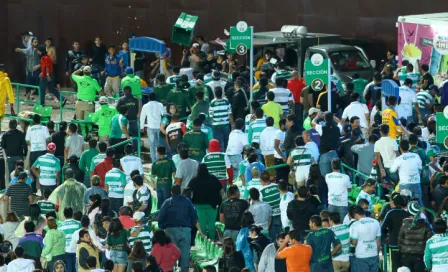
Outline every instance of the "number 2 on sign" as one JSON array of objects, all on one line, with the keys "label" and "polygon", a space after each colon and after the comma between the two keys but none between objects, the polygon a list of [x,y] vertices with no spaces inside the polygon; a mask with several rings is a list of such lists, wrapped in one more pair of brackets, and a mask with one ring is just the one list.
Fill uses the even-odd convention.
[{"label": "number 2 on sign", "polygon": [[316,81],[315,85],[315,89],[320,90],[322,86],[321,87],[322,83],[321,81]]}]

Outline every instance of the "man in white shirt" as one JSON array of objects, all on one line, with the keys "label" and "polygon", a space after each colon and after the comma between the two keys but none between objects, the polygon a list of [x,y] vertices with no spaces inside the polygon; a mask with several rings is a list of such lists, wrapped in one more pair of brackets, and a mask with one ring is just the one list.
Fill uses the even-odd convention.
[{"label": "man in white shirt", "polygon": [[64,161],[68,163],[68,159],[73,155],[75,155],[79,158],[81,157],[83,150],[84,141],[84,137],[78,134],[77,132],[78,126],[73,123],[69,125],[69,135],[66,139],[65,142],[64,157]]},{"label": "man in white shirt", "polygon": [[319,148],[315,142],[311,139],[311,136],[309,131],[305,130],[304,132],[303,130],[302,137],[306,148],[312,153],[312,157],[314,162],[318,162],[320,154],[319,149]]},{"label": "man in white shirt", "polygon": [[[287,128],[286,123],[286,119],[282,119],[279,121],[279,125],[280,129],[275,132],[274,143],[274,150],[275,148],[274,159],[275,165],[279,165],[284,164],[287,162],[287,156],[286,151],[284,147],[284,144],[286,133]],[[288,180],[288,175],[290,171],[290,170],[289,166],[283,166],[285,167],[280,167],[275,169],[276,180],[278,181],[283,179],[284,180]]]},{"label": "man in white shirt", "polygon": [[340,218],[344,218],[348,211],[348,193],[351,189],[351,185],[349,176],[341,173],[341,163],[340,159],[336,158],[331,161],[331,165],[333,172],[326,175],[325,180],[327,184],[328,190],[328,212],[337,212],[340,214]]},{"label": "man in white shirt", "polygon": [[355,247],[355,257],[351,265],[357,268],[357,271],[364,271],[368,272],[373,271],[378,271],[378,265],[379,259],[378,259],[381,243],[381,230],[379,222],[377,220],[365,216],[365,211],[360,206],[356,206],[353,211],[356,222],[353,223],[350,228],[350,244]]},{"label": "man in white shirt", "polygon": [[280,194],[280,214],[282,226],[286,233],[292,226],[292,222],[288,219],[287,212],[288,205],[293,199],[294,201],[295,196],[293,193],[288,191],[288,184],[287,180],[286,180],[279,182],[278,187]]},{"label": "man in white shirt", "polygon": [[372,199],[371,194],[373,194],[376,188],[377,182],[376,184],[376,180],[372,178],[368,178],[364,183],[362,186],[362,189],[358,195],[355,203],[357,203],[360,201],[358,200],[365,199],[369,204],[369,212],[373,213],[373,203]]},{"label": "man in white shirt", "polygon": [[334,271],[349,271],[350,263],[350,238],[349,240],[350,226],[347,224],[341,224],[341,219],[339,213],[331,213],[329,218],[329,222],[331,227],[330,229],[334,232],[336,236],[341,243],[342,247],[341,248],[341,252],[337,256],[333,256],[332,260],[333,264]]},{"label": "man in white shirt", "polygon": [[[30,146],[30,154],[29,158],[30,162],[30,165],[33,165],[37,158],[41,156],[46,154],[46,149],[47,145],[50,141],[50,135],[47,127],[40,124],[41,119],[40,115],[36,114],[33,117],[33,126],[28,127],[25,138],[26,143]],[[34,191],[36,191],[36,182],[32,182],[32,186]],[[36,180],[36,177],[32,171],[32,176],[34,181]]]},{"label": "man in white shirt", "polygon": [[403,85],[399,88],[399,95],[401,99],[401,101],[400,105],[403,109],[405,114],[406,114],[405,118],[407,119],[408,123],[413,121],[413,114],[412,116],[413,108],[414,106],[418,106],[417,104],[417,100],[416,93],[412,88],[412,83],[413,85],[412,79],[408,78],[406,78]]},{"label": "man in white shirt", "polygon": [[263,228],[262,233],[268,237],[269,231],[269,226],[271,225],[272,215],[272,210],[271,206],[267,203],[260,200],[260,191],[255,188],[251,188],[249,192],[250,198],[252,203],[247,211],[251,212],[254,218],[254,224]]},{"label": "man in white shirt", "polygon": [[120,159],[120,163],[124,173],[126,174],[126,179],[127,183],[132,182],[130,174],[135,170],[139,170],[139,173],[143,173],[144,171],[142,166],[142,162],[140,158],[135,156],[134,154],[134,150],[133,145],[129,143],[125,146],[125,150],[126,156]]},{"label": "man in white shirt", "polygon": [[397,175],[390,172],[390,169],[395,159],[398,155],[398,147],[397,142],[393,139],[389,137],[389,126],[386,124],[382,124],[380,127],[380,132],[382,137],[375,143],[374,147],[374,151],[376,156],[376,160],[379,166],[382,177],[388,176],[391,181],[396,182],[398,179]]},{"label": "man in white shirt", "polygon": [[248,144],[247,136],[242,130],[245,124],[243,120],[240,118],[235,121],[235,129],[231,131],[229,135],[229,139],[226,151],[226,155],[227,155],[230,161],[233,168],[234,180],[238,177],[239,170],[239,166],[242,160],[242,156],[241,155],[243,151],[244,146]]},{"label": "man in white shirt", "polygon": [[408,189],[412,194],[413,198],[418,198],[419,203],[422,207],[422,194],[420,182],[420,173],[422,169],[422,162],[419,156],[415,153],[409,152],[409,140],[400,140],[400,147],[401,155],[395,159],[389,171],[393,173],[398,172],[400,183],[399,190]]},{"label": "man in white shirt", "polygon": [[351,118],[351,117],[355,116],[359,117],[361,128],[363,135],[364,139],[368,137],[369,119],[369,111],[366,105],[360,102],[360,94],[356,92],[353,92],[350,97],[351,97],[351,104],[346,107],[343,112],[342,117],[342,124],[344,124],[346,120]]},{"label": "man in white shirt", "polygon": [[[162,117],[165,112],[165,109],[162,104],[156,101],[156,96],[154,92],[149,94],[149,102],[143,106],[142,111],[140,117],[140,127],[143,132],[145,129],[148,135],[148,138],[150,149],[151,158],[152,162],[157,161],[157,156],[156,149],[159,143],[160,129]],[[146,124],[144,123],[146,119]]]},{"label": "man in white shirt", "polygon": [[[275,137],[277,130],[273,125],[274,125],[274,119],[271,117],[267,117],[266,120],[266,128],[261,132],[260,137],[260,149],[261,153],[264,157],[266,167],[274,166],[275,161],[274,160],[274,156],[275,150],[274,145]],[[273,177],[275,172],[275,169],[271,169],[273,170],[269,170],[271,176]]]},{"label": "man in white shirt", "polygon": [[[212,72],[212,81],[206,84],[206,85],[210,87],[215,97],[215,88],[217,87],[221,87],[223,91],[224,90],[227,82],[222,80],[221,79],[221,75],[220,71],[216,70]],[[210,102],[212,99],[213,98],[210,98]]]}]

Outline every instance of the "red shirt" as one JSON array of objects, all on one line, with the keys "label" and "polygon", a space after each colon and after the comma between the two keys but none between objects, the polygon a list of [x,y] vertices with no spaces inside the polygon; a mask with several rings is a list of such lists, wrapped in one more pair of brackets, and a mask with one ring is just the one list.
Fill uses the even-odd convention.
[{"label": "red shirt", "polygon": [[294,102],[297,104],[300,103],[301,92],[304,87],[306,86],[302,79],[290,79],[292,80],[288,80],[287,90],[288,88],[292,93],[294,98]]},{"label": "red shirt", "polygon": [[93,175],[98,175],[100,178],[100,185],[104,190],[104,184],[105,174],[113,168],[112,160],[114,159],[107,157],[104,160],[97,165],[96,166],[93,172]]},{"label": "red shirt", "polygon": [[[41,67],[41,78],[43,78],[54,73],[53,64],[53,62],[50,56],[46,55],[46,56],[41,57],[40,63]],[[46,73],[46,69],[48,66],[49,74]]]},{"label": "red shirt", "polygon": [[126,215],[122,215],[118,217],[120,218],[119,219],[125,229],[127,230],[136,225],[135,221],[130,216]]}]

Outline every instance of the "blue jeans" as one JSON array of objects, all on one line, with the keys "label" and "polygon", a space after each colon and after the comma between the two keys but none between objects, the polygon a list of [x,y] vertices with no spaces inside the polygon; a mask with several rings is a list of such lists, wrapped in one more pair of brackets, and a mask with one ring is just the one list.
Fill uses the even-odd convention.
[{"label": "blue jeans", "polygon": [[47,87],[48,89],[57,99],[62,100],[65,98],[62,95],[61,97],[59,93],[55,87],[55,78],[54,74],[51,74],[50,77],[51,77],[51,81],[49,82],[46,77],[44,78],[40,78],[39,84],[40,92],[40,101],[41,105],[45,105],[45,100],[46,91]]},{"label": "blue jeans", "polygon": [[76,270],[76,253],[65,253],[64,257],[64,261],[66,266],[66,271],[69,272],[75,272]]},{"label": "blue jeans", "polygon": [[400,191],[404,189],[408,189],[412,194],[412,199],[418,199],[418,203],[419,203],[421,207],[423,207],[422,196],[422,192],[421,185],[420,183],[416,184],[401,184],[400,182],[399,189]]},{"label": "blue jeans", "polygon": [[157,146],[159,145],[160,141],[159,136],[160,138],[160,130],[158,129],[154,129],[148,128],[147,130],[149,146],[150,148],[150,152],[152,163],[154,163],[157,159]]},{"label": "blue jeans", "polygon": [[156,189],[157,195],[157,206],[160,211],[160,209],[165,200],[171,197],[171,192],[170,187],[159,187]]},{"label": "blue jeans", "polygon": [[327,262],[316,263],[312,263],[310,264],[311,272],[332,272],[334,271],[333,266],[331,260]]},{"label": "blue jeans", "polygon": [[191,244],[191,228],[185,227],[168,227],[165,231],[171,238],[173,242],[180,251],[181,252],[180,256],[179,265],[181,269],[181,272],[189,272],[189,263]]},{"label": "blue jeans", "polygon": [[229,159],[233,169],[233,172],[234,180],[238,177],[239,171],[239,164],[240,164],[242,160],[242,156],[239,154],[237,155],[228,155]]},{"label": "blue jeans", "polygon": [[[40,80],[39,76],[41,71],[40,69],[35,70],[37,71],[31,72],[26,72],[26,80],[25,82],[28,86],[29,85],[39,86],[39,82]],[[30,93],[32,88],[26,88],[26,94],[28,94]]]},{"label": "blue jeans", "polygon": [[328,205],[328,210],[331,214],[333,212],[339,212],[340,218],[344,219],[348,212],[348,207],[342,206],[340,206]]},{"label": "blue jeans", "polygon": [[[135,137],[137,138],[140,131],[138,129],[138,125],[136,120],[130,120],[129,122],[128,131],[129,129],[129,134],[131,137]],[[137,142],[139,140],[133,140],[133,143],[134,151],[137,151],[138,147]]]},{"label": "blue jeans", "polygon": [[322,176],[325,177],[325,175],[331,172],[332,172],[331,163],[331,162],[334,158],[338,158],[337,152],[332,150],[332,151],[322,154],[321,155],[319,159],[319,165],[320,171]]},{"label": "blue jeans", "polygon": [[354,272],[378,272],[379,270],[379,261],[378,257],[358,258],[354,257],[354,262],[351,263],[352,268],[351,271]]},{"label": "blue jeans", "polygon": [[269,234],[271,241],[276,241],[276,236],[280,233],[282,232],[282,225],[280,215],[276,216],[272,216],[272,220],[269,232]]},{"label": "blue jeans", "polygon": [[212,127],[214,139],[216,139],[220,142],[221,146],[221,151],[225,152],[228,143],[230,131],[230,129],[229,125],[225,125],[227,126],[214,126]]}]

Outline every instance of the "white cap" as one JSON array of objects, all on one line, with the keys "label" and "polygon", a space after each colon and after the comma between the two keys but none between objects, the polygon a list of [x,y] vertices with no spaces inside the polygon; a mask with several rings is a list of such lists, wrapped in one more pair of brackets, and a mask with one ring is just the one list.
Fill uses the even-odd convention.
[{"label": "white cap", "polygon": [[99,99],[99,103],[102,104],[107,104],[108,102],[108,98],[105,96],[101,96]]},{"label": "white cap", "polygon": [[92,71],[91,67],[89,66],[85,66],[82,71],[85,73],[91,73]]},{"label": "white cap", "polygon": [[405,266],[399,268],[398,267],[397,272],[411,272],[411,270],[407,267],[403,267]]},{"label": "white cap", "polygon": [[309,116],[315,113],[318,113],[319,111],[320,110],[314,107],[313,107],[309,109],[308,114]]},{"label": "white cap", "polygon": [[144,218],[145,214],[146,213],[140,212],[135,212],[133,216],[133,219],[138,222],[139,221],[143,218]]}]

